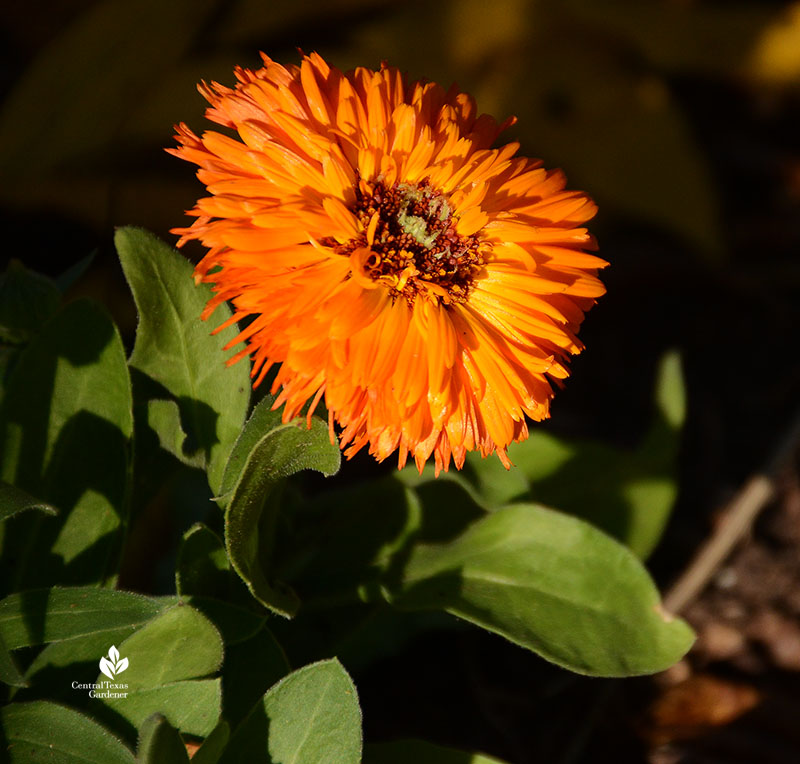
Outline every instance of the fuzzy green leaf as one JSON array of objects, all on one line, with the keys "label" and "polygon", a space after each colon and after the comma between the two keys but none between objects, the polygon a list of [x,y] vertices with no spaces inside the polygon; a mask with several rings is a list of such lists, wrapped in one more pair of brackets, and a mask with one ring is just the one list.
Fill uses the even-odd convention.
[{"label": "fuzzy green leaf", "polygon": [[[117,698],[103,698],[105,704],[130,724],[125,729],[125,733],[129,734],[130,729],[142,724],[147,717],[156,711],[160,712],[182,733],[202,737],[210,733],[218,722],[221,705],[221,682],[219,678],[172,682],[158,687],[133,691],[127,697]],[[106,714],[94,708],[100,718],[106,718]],[[111,715],[107,721],[111,725]]]},{"label": "fuzzy green leaf", "polygon": [[219,764],[233,764],[237,762],[268,762],[272,764],[329,764],[358,764],[361,760],[361,715],[355,687],[339,661],[332,659],[304,667],[290,674],[269,690],[235,732]]},{"label": "fuzzy green leaf", "polygon": [[273,685],[289,673],[290,669],[286,656],[273,635],[267,628],[263,628],[247,640],[227,648],[225,663],[223,670],[223,715],[233,729],[244,718],[256,702]]},{"label": "fuzzy green leaf", "polygon": [[282,424],[282,411],[272,409],[275,397],[268,395],[255,406],[247,422],[235,442],[225,467],[218,501],[222,506],[226,505],[251,453],[261,438]]},{"label": "fuzzy green leaf", "polygon": [[222,661],[222,641],[215,627],[198,611],[179,602],[139,629],[119,646],[120,655],[129,659],[129,668],[125,680],[131,690],[148,689],[172,682],[205,676],[218,671]]},{"label": "fuzzy green leaf", "polygon": [[59,290],[62,294],[66,293],[76,282],[78,282],[93,262],[97,254],[97,250],[93,250],[90,254],[73,264],[64,271],[56,278],[55,282]]},{"label": "fuzzy green leaf", "polygon": [[0,710],[0,718],[7,748],[4,752],[10,764],[134,764],[134,756],[118,739],[94,720],[70,708],[45,701],[36,701],[28,703],[14,703]]},{"label": "fuzzy green leaf", "polygon": [[20,671],[14,658],[0,632],[0,682],[13,686],[20,687],[26,687],[29,683]]},{"label": "fuzzy green leaf", "polygon": [[26,510],[33,509],[37,509],[50,515],[54,515],[58,514],[58,510],[54,507],[31,496],[26,492],[4,481],[0,481],[0,521],[4,520]]},{"label": "fuzzy green leaf", "polygon": [[131,626],[142,625],[161,613],[165,607],[163,603],[137,594],[86,587],[57,588],[25,592],[11,595],[0,601],[0,632],[10,649],[59,641],[90,634],[100,634]]},{"label": "fuzzy green leaf", "polygon": [[[218,670],[222,662],[223,644],[217,629],[198,611],[179,602],[134,633],[118,646],[120,657],[129,659],[128,667],[115,680],[127,684],[127,698],[103,698],[102,702],[137,728],[153,713],[161,713],[181,732],[201,736],[209,734],[218,721],[221,701],[220,679],[202,679]],[[105,681],[101,674],[96,681]]]},{"label": "fuzzy green leaf", "polygon": [[185,430],[181,418],[181,410],[176,400],[160,399],[151,399],[146,402],[146,411],[147,425],[155,433],[161,448],[175,456],[183,463],[190,467],[204,469],[207,462],[207,457],[205,452]]},{"label": "fuzzy green leaf", "polygon": [[26,268],[17,260],[11,260],[5,272],[0,275],[0,339],[13,342],[24,341],[33,333],[40,330],[57,311],[61,300],[61,294],[56,284],[49,278]]},{"label": "fuzzy green leaf", "polygon": [[185,745],[176,729],[170,725],[166,718],[160,714],[154,714],[145,720],[140,729],[136,755],[137,764],[189,764],[189,757]]},{"label": "fuzzy green leaf", "polygon": [[192,758],[192,764],[218,764],[230,737],[230,725],[223,719],[205,739]]},{"label": "fuzzy green leaf", "polygon": [[190,262],[174,249],[144,230],[129,227],[117,230],[115,241],[124,272],[132,291],[139,313],[139,325],[130,364],[160,385],[177,407],[180,417],[177,422],[175,409],[162,403],[149,413],[151,426],[155,426],[162,445],[180,458],[205,466],[212,491],[218,494],[228,453],[243,427],[249,401],[249,367],[246,361],[227,368],[223,347],[237,335],[235,325],[212,335],[213,329],[231,317],[230,309],[224,304],[217,309],[211,322],[205,322],[199,317],[213,293],[207,285],[195,285]]},{"label": "fuzzy green leaf", "polygon": [[[180,598],[187,604],[200,611],[206,618],[212,622],[219,632],[226,646],[232,646],[249,639],[257,634],[266,621],[266,616],[261,608],[257,613],[251,608],[236,605],[213,598],[197,595]],[[252,600],[243,585],[242,589],[247,597],[249,606],[253,604]],[[236,582],[241,585],[237,577]]]},{"label": "fuzzy green leaf", "polygon": [[401,480],[393,474],[377,480],[365,481],[337,490],[324,493],[303,507],[304,513],[294,515],[294,523],[303,525],[303,552],[298,563],[283,566],[291,569],[290,583],[301,591],[308,592],[307,599],[316,609],[347,601],[383,601],[379,591],[381,577],[396,567],[409,543],[434,542],[449,539],[461,532],[472,522],[487,513],[457,483],[441,479],[423,483],[412,490],[408,480]]},{"label": "fuzzy green leaf", "polygon": [[6,579],[16,590],[50,585],[54,580],[62,584],[101,583],[112,577],[126,520],[132,414],[131,386],[120,335],[105,311],[89,301],[80,300],[70,304],[55,316],[25,350],[11,374],[0,413],[0,478],[61,509],[59,517],[45,520],[39,513],[24,513],[7,522],[3,544]]},{"label": "fuzzy green leaf", "polygon": [[74,707],[85,705],[89,700],[88,693],[77,693],[72,687],[72,682],[92,683],[97,673],[99,659],[107,654],[110,646],[120,644],[136,630],[136,626],[124,626],[115,629],[82,635],[48,644],[36,657],[25,672],[25,679],[31,688],[18,699],[31,699],[44,696],[49,700],[65,703]]},{"label": "fuzzy green leaf", "polygon": [[404,609],[440,609],[499,634],[557,664],[579,673],[600,676],[624,676],[652,673],[667,668],[685,654],[694,639],[691,629],[682,621],[666,614],[661,608],[658,592],[643,566],[628,549],[580,519],[530,504],[510,506],[483,517],[449,543],[416,545],[409,552],[408,560],[397,581],[387,584],[395,605]]},{"label": "fuzzy green leaf", "polygon": [[176,588],[179,595],[197,594],[225,599],[229,594],[231,572],[223,541],[211,530],[201,523],[197,523],[185,533],[179,548],[176,570]]},{"label": "fuzzy green leaf", "polygon": [[[326,425],[314,417],[311,429],[307,429],[304,420],[299,419],[273,428],[256,438],[232,491],[225,515],[225,540],[231,564],[244,581],[255,598],[274,612],[290,618],[296,611],[300,601],[291,589],[273,580],[270,566],[278,508],[271,493],[281,479],[304,469],[313,469],[328,475],[335,473],[340,465],[340,453],[338,447],[331,443]],[[261,428],[263,422],[252,418],[246,429]]]}]

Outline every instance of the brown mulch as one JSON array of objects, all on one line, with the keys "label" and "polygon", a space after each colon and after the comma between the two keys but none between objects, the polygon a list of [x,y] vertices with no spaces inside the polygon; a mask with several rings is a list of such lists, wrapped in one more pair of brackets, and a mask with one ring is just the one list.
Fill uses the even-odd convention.
[{"label": "brown mulch", "polygon": [[793,764],[800,760],[800,471],[795,459],[778,474],[776,497],[760,516],[751,534],[739,545],[698,599],[689,605],[683,614],[698,632],[698,640],[685,660],[655,680],[656,694],[640,718],[639,732],[651,747],[648,760],[653,764],[715,764],[719,762],[763,762],[767,764]]}]

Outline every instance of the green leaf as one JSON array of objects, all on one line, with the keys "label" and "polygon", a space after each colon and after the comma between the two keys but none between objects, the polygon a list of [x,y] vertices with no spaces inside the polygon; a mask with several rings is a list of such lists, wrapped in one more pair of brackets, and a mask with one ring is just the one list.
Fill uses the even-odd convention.
[{"label": "green leaf", "polygon": [[253,600],[242,580],[231,569],[223,541],[205,525],[197,523],[186,532],[179,548],[176,569],[176,589],[184,600],[204,613],[218,628],[227,646],[247,639],[257,634],[266,619],[260,607],[258,614],[252,610]]},{"label": "green leaf", "polygon": [[58,276],[55,282],[59,290],[62,294],[66,293],[83,275],[88,269],[93,262],[97,254],[97,250],[93,250],[90,254],[75,263]]},{"label": "green leaf", "polygon": [[[84,683],[93,682],[97,674],[99,658],[106,655],[111,645],[119,645],[146,622],[159,615],[178,601],[174,596],[149,601],[155,606],[148,612],[152,615],[134,613],[130,623],[105,628],[108,623],[114,624],[113,616],[89,610],[86,616],[93,619],[96,626],[100,626],[102,630],[85,633],[50,643],[36,656],[26,671],[25,678],[33,688],[24,694],[25,699],[45,693],[48,699],[62,701],[76,707],[90,698],[77,697],[70,684],[74,681]],[[109,599],[105,604],[111,609],[126,610],[127,604]],[[257,624],[251,625],[250,634],[264,621],[256,616],[250,616]],[[244,631],[244,626],[234,619],[229,628]],[[220,603],[225,610],[226,617],[232,608]],[[135,598],[142,599],[139,595],[129,595]],[[194,599],[188,602],[194,606]],[[99,590],[89,590],[90,594]]]},{"label": "green leaf", "polygon": [[34,764],[38,762],[50,764],[134,764],[133,754],[115,737],[95,721],[72,709],[44,701],[37,701],[29,703],[14,703],[0,710],[8,764]]},{"label": "green leaf", "polygon": [[176,588],[179,595],[197,594],[224,599],[230,595],[231,571],[223,541],[210,529],[201,523],[196,523],[184,535],[179,549],[176,567]]},{"label": "green leaf", "polygon": [[206,454],[202,448],[197,446],[194,441],[184,429],[181,419],[181,412],[177,402],[173,400],[152,399],[147,401],[147,424],[153,431],[158,439],[160,447],[175,456],[183,463],[190,467],[201,469],[205,468],[207,459]]},{"label": "green leaf", "polygon": [[6,579],[14,590],[59,584],[104,583],[112,576],[126,521],[132,415],[131,387],[120,335],[105,311],[89,301],[80,300],[66,306],[25,349],[10,377],[0,413],[0,478],[62,510],[58,518],[44,522],[40,514],[25,513],[7,522],[3,547]]},{"label": "green leaf", "polygon": [[18,260],[12,259],[7,268],[0,276],[0,339],[12,342],[23,342],[33,333],[38,332],[57,311],[61,301],[61,294],[55,283],[49,278],[28,269]]},{"label": "green leaf", "polygon": [[[210,733],[218,721],[221,704],[221,683],[219,678],[172,682],[162,686],[130,692],[126,697],[102,699],[104,703],[118,715],[118,719],[113,720],[111,715],[94,708],[97,715],[107,719],[108,723],[118,725],[121,733],[128,735],[131,729],[139,725],[151,714],[158,710],[166,716],[172,724],[185,734],[202,737]],[[127,725],[120,724],[119,717],[127,721]]]},{"label": "green leaf", "polygon": [[[393,657],[403,652],[414,639],[427,632],[454,632],[468,630],[470,625],[442,611],[419,611],[415,612],[401,611],[384,603],[363,610],[357,615],[344,607],[329,616],[336,616],[336,621],[347,621],[347,629],[338,634],[333,649],[324,644],[319,646],[316,655],[325,650],[333,651],[353,672],[360,672],[380,660]],[[291,646],[293,651],[297,648],[294,642]]]},{"label": "green leaf", "polygon": [[129,658],[129,666],[125,680],[131,690],[148,689],[168,683],[212,674],[218,670],[222,661],[222,640],[215,628],[200,612],[179,602],[139,629],[119,646],[121,656]]},{"label": "green leaf", "polygon": [[24,692],[18,699],[31,699],[35,697],[45,697],[50,700],[66,703],[74,707],[85,706],[89,701],[88,692],[80,693],[72,688],[72,682],[92,683],[97,673],[99,659],[107,654],[111,645],[118,645],[135,631],[136,626],[125,626],[108,631],[86,634],[48,644],[36,657],[26,670],[25,677],[31,688]]},{"label": "green leaf", "polygon": [[[511,471],[506,471],[496,458],[482,459],[476,454],[469,455],[463,473],[447,479],[472,483],[479,498],[490,508],[517,501],[535,501],[584,518],[623,542],[644,559],[650,554],[660,539],[677,495],[677,464],[681,430],[685,415],[685,396],[679,356],[672,352],[664,355],[659,364],[654,392],[656,416],[644,440],[636,450],[621,449],[596,441],[567,440],[538,429],[534,430],[526,441],[511,446],[507,452],[514,465]],[[415,472],[402,474],[406,482],[418,480]],[[426,473],[425,480],[430,484],[431,476]]]},{"label": "green leaf", "polygon": [[50,515],[54,515],[58,514],[58,510],[54,507],[31,496],[26,492],[4,481],[0,481],[0,521],[4,520],[28,509],[37,509]]},{"label": "green leaf", "polygon": [[302,543],[297,561],[288,559],[282,569],[289,581],[302,593],[309,607],[319,608],[339,604],[343,601],[384,601],[379,591],[381,577],[402,558],[402,553],[412,540],[430,542],[446,540],[458,534],[485,512],[459,484],[441,479],[417,485],[414,491],[409,486],[412,480],[391,475],[377,480],[365,481],[334,491],[326,492],[304,507],[304,512],[292,516],[293,525],[302,528]]},{"label": "green leaf", "polygon": [[[159,403],[149,412],[151,424],[159,429],[158,434],[162,444],[182,459],[202,459],[212,491],[218,494],[228,453],[242,428],[249,402],[249,363],[243,362],[227,367],[223,347],[237,336],[238,330],[234,325],[213,335],[211,331],[232,316],[230,310],[224,303],[215,312],[213,321],[207,324],[199,317],[213,293],[208,285],[194,285],[192,264],[174,249],[144,230],[128,227],[117,230],[115,241],[124,272],[132,291],[139,313],[139,325],[130,364],[163,387],[180,412],[180,421],[176,422],[174,408]],[[183,441],[182,432],[186,432],[188,444]]]},{"label": "green leaf", "polygon": [[248,458],[260,439],[267,433],[282,425],[282,411],[272,409],[276,397],[268,394],[254,408],[249,418],[234,444],[224,470],[218,501],[222,507],[226,506],[235,487],[247,463]]},{"label": "green leaf", "polygon": [[145,720],[139,731],[136,760],[138,764],[186,764],[190,761],[185,745],[178,732],[173,728],[162,714],[154,714]]},{"label": "green leaf", "polygon": [[19,687],[26,687],[29,683],[21,673],[14,658],[10,652],[1,633],[0,636],[0,681],[8,685]]},{"label": "green leaf", "polygon": [[405,740],[388,743],[365,744],[363,764],[429,764],[505,764],[499,759],[480,754],[454,750],[418,740]]},{"label": "green leaf", "polygon": [[655,394],[655,399],[659,417],[664,424],[674,431],[680,430],[684,424],[686,413],[686,396],[680,356],[677,351],[672,351],[665,354],[660,360],[657,375]]},{"label": "green leaf", "polygon": [[69,639],[85,635],[110,633],[120,629],[141,625],[160,614],[166,606],[158,601],[137,594],[86,587],[87,588],[56,588],[25,592],[11,595],[0,601],[0,633],[10,649]]},{"label": "green leaf", "polygon": [[642,565],[628,549],[580,519],[533,505],[515,505],[499,510],[474,523],[466,532],[447,544],[418,545],[410,551],[408,561],[398,580],[388,584],[394,604],[404,609],[441,609],[498,634],[572,671],[597,676],[624,676],[652,673],[669,667],[687,651],[693,640],[691,628],[662,611],[657,590]]},{"label": "green leaf", "polygon": [[221,760],[221,764],[231,764],[244,761],[253,762],[267,761],[271,764],[329,764],[358,764],[361,760],[361,715],[355,686],[339,662],[333,659],[306,666],[290,674],[268,691],[235,732]]},{"label": "green leaf", "polygon": [[[293,523],[304,529],[298,562],[288,564],[288,579],[305,595],[309,605],[339,604],[341,600],[356,601],[378,586],[379,579],[391,561],[395,552],[406,544],[408,539],[419,532],[422,513],[417,496],[393,477],[386,477],[378,480],[366,481],[321,494],[306,506],[302,515],[293,518]],[[445,505],[441,510],[446,514],[455,505]]]},{"label": "green leaf", "polygon": [[[125,673],[117,676],[115,681],[127,684],[127,698],[102,697],[102,702],[138,729],[152,713],[161,713],[181,732],[202,737],[210,733],[218,721],[221,701],[221,679],[201,679],[216,672],[222,663],[223,643],[217,629],[198,611],[180,602],[138,630],[118,646],[120,656],[129,660]],[[97,682],[104,681],[105,677],[99,675]]]},{"label": "green leaf", "polygon": [[192,764],[218,764],[221,757],[230,737],[230,727],[227,722],[222,720],[214,729],[210,734],[203,742],[192,758]]},{"label": "green leaf", "polygon": [[[221,635],[226,646],[234,645],[249,639],[257,634],[266,621],[266,616],[260,607],[258,613],[250,609],[212,598],[196,595],[180,598],[186,603],[198,610],[213,623]],[[238,578],[235,581],[240,585],[250,604],[254,603]]]},{"label": "green leaf", "polygon": [[[340,453],[338,447],[330,442],[327,426],[317,418],[313,418],[311,429],[306,429],[305,420],[298,419],[271,429],[255,441],[233,490],[225,516],[225,539],[229,558],[233,567],[258,601],[280,615],[292,617],[300,603],[295,593],[286,586],[272,580],[270,567],[278,509],[276,501],[270,499],[270,494],[281,479],[304,469],[313,469],[328,475],[335,473],[340,465]],[[263,423],[259,420],[251,420],[247,429],[258,427]]]},{"label": "green leaf", "polygon": [[286,656],[273,635],[267,628],[262,628],[254,636],[227,649],[223,671],[223,715],[233,729],[246,716],[248,712],[269,688],[289,673],[290,669]]}]

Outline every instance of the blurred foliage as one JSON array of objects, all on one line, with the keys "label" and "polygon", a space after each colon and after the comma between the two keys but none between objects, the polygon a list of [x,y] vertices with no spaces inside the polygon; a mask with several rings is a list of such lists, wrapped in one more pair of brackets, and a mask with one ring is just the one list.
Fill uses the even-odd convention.
[{"label": "blurred foliage", "polygon": [[[187,207],[198,190],[184,169],[159,153],[171,143],[169,126],[182,120],[201,130],[204,103],[193,87],[202,79],[231,83],[234,64],[257,66],[258,49],[285,63],[298,59],[294,47],[319,51],[342,68],[388,61],[417,77],[427,77],[443,83],[454,81],[477,97],[480,108],[502,118],[515,113],[521,121],[508,135],[521,140],[523,151],[565,168],[573,185],[590,189],[605,214],[634,218],[674,232],[701,253],[719,255],[723,247],[716,190],[708,166],[672,88],[673,78],[689,74],[729,78],[760,86],[798,86],[800,74],[800,4],[677,2],[673,0],[568,0],[558,3],[541,0],[444,0],[440,3],[351,0],[268,3],[261,0],[175,0],[166,5],[155,0],[96,0],[60,12],[64,21],[13,84],[0,113],[0,203],[16,208],[48,207],[96,229],[143,220],[160,232],[182,222],[176,211]],[[34,22],[15,16],[10,26],[20,37]]]}]

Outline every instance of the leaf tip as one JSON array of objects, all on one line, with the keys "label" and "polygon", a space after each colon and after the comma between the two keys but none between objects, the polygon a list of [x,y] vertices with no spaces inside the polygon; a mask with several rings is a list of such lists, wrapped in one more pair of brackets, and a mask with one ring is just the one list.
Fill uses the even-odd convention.
[{"label": "leaf tip", "polygon": [[653,607],[654,610],[664,623],[671,624],[675,620],[676,616],[668,611],[663,607],[662,603],[658,602]]}]

